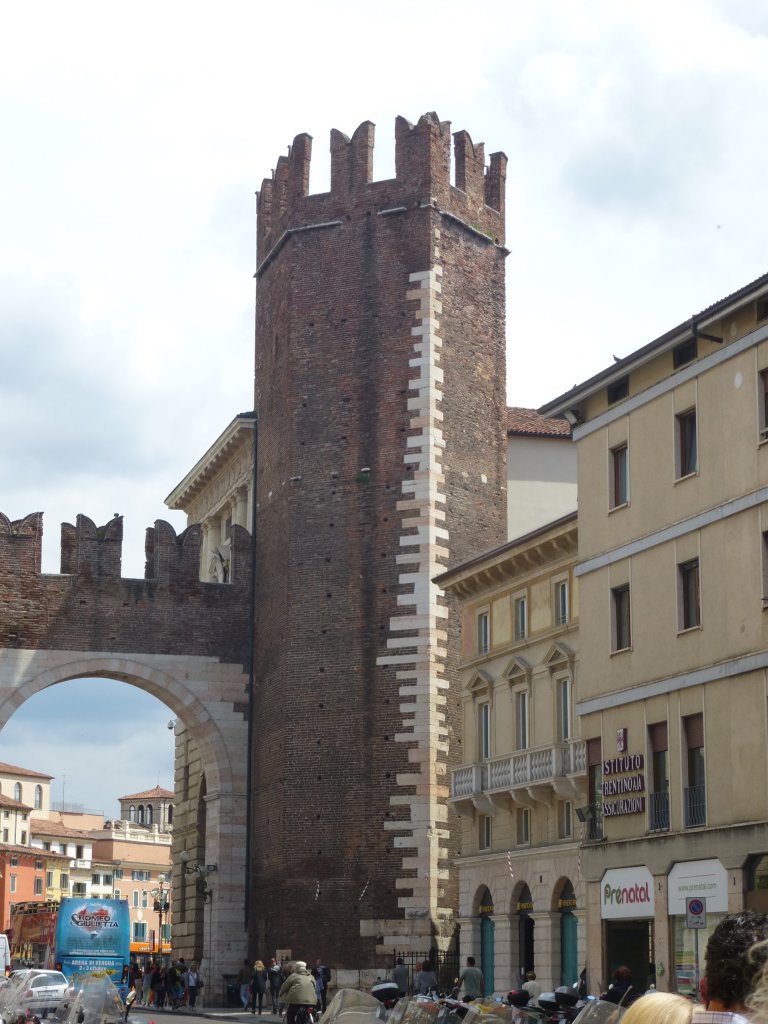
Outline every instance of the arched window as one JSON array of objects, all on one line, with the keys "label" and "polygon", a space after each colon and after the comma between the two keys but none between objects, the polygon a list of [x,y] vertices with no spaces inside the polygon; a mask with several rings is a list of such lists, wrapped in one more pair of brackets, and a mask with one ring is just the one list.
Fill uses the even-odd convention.
[{"label": "arched window", "polygon": [[14,799],[20,803],[22,799],[22,788],[21,783],[16,782],[14,789]]},{"label": "arched window", "polygon": [[136,810],[135,805],[130,805],[128,818],[129,822],[136,822]]},{"label": "arched window", "polygon": [[138,823],[144,824],[144,806],[139,804],[138,809]]},{"label": "arched window", "polygon": [[146,825],[153,825],[153,809],[152,805],[147,805],[146,812]]},{"label": "arched window", "polygon": [[39,784],[35,787],[34,798],[34,809],[41,809],[43,802],[43,793],[42,788]]},{"label": "arched window", "polygon": [[172,824],[173,820],[173,805],[169,804],[167,807],[167,820],[168,824]]}]

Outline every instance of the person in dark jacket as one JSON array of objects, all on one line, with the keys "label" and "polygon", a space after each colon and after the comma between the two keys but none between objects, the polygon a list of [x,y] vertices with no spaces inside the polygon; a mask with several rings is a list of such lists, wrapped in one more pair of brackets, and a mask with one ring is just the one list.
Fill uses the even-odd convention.
[{"label": "person in dark jacket", "polygon": [[284,980],[281,967],[273,956],[270,961],[270,965],[267,969],[269,987],[272,1004],[272,1010],[273,1014],[278,1014],[278,994],[283,981]]},{"label": "person in dark jacket", "polygon": [[601,994],[600,999],[606,1001],[626,1007],[639,998],[642,992],[631,984],[631,970],[623,964],[615,970],[613,976],[613,982],[605,993]]},{"label": "person in dark jacket", "polygon": [[267,972],[264,963],[259,959],[254,963],[251,981],[251,1012],[255,1015],[258,1006],[258,1014],[262,1015],[264,997],[267,986]]}]

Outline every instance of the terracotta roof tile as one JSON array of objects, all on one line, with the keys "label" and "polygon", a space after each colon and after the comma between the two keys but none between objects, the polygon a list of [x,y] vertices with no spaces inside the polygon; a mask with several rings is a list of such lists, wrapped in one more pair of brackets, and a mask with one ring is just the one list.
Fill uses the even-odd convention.
[{"label": "terracotta roof tile", "polygon": [[0,773],[40,778],[49,780],[53,778],[53,776],[43,773],[23,768],[6,763],[0,762]]},{"label": "terracotta roof tile", "polygon": [[118,797],[119,802],[130,800],[145,799],[174,799],[174,793],[158,786],[150,790],[124,796]]},{"label": "terracotta roof tile", "polygon": [[516,407],[507,407],[507,435],[520,436],[555,437],[566,438],[571,436],[571,426],[564,420],[549,419],[539,414],[535,409]]},{"label": "terracotta roof tile", "polygon": [[51,819],[36,818],[32,818],[30,823],[31,833],[36,836],[52,836],[90,839],[92,838],[88,832],[72,828],[59,821]]}]

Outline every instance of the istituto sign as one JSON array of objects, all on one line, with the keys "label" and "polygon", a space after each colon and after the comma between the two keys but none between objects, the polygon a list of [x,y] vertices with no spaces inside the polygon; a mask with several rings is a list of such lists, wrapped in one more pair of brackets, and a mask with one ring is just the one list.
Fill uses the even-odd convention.
[{"label": "istituto sign", "polygon": [[648,869],[643,866],[606,870],[600,883],[601,919],[634,919],[653,918],[655,913],[654,886],[653,878]]}]

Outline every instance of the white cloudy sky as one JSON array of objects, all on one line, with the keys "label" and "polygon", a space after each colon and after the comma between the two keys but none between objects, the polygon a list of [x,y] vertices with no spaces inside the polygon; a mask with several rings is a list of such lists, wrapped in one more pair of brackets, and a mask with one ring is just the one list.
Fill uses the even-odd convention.
[{"label": "white cloudy sky", "polygon": [[116,512],[125,514],[125,575],[143,575],[143,530],[159,517],[184,526],[162,501],[236,413],[252,408],[254,193],[296,134],[306,131],[314,137],[312,191],[327,186],[329,131],[335,127],[349,135],[366,118],[377,123],[376,177],[392,174],[395,116],[415,120],[429,109],[508,158],[508,397],[511,404],[537,406],[767,270],[764,211],[768,148],[768,5],[762,0],[461,0],[263,4],[244,2],[62,3],[41,1],[4,6],[0,23],[0,403],[0,510],[13,519],[41,509],[45,514],[44,568],[57,572],[59,524],[83,512],[101,525]]}]

